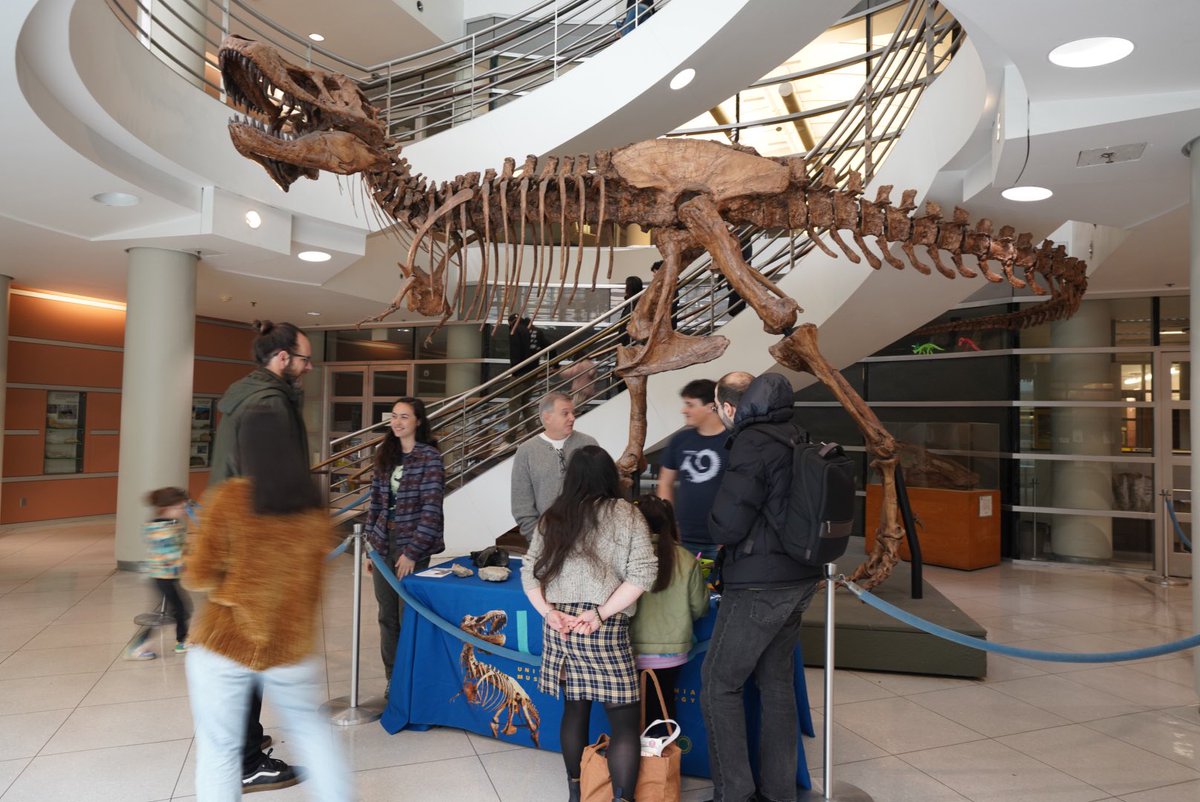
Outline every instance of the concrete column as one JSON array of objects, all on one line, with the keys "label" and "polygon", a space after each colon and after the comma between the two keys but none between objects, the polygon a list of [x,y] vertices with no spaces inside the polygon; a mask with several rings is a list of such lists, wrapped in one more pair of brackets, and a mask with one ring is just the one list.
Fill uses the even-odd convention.
[{"label": "concrete column", "polygon": [[[7,371],[9,324],[9,291],[12,280],[12,276],[0,275],[0,331],[0,465],[3,464],[4,429],[7,391]],[[4,485],[0,484],[0,490]]]},{"label": "concrete column", "polygon": [[137,16],[141,39],[149,48],[152,53],[171,69],[193,85],[203,88],[204,84],[201,78],[205,73],[205,51],[206,45],[204,34],[209,24],[203,11],[204,3],[185,0],[149,0],[144,5],[138,7]]},{"label": "concrete column", "polygon": [[[1116,431],[1114,409],[1084,408],[1054,408],[1051,415],[1053,451],[1060,453],[1107,456],[1113,454]],[[1106,353],[1056,354],[1052,359],[1052,400],[1076,401],[1113,400],[1111,385],[1114,380],[1110,355]],[[1108,510],[1112,507],[1111,466],[1105,462],[1054,462],[1053,507]],[[1052,548],[1057,559],[1084,562],[1106,562],[1112,558],[1112,519],[1106,516],[1065,515],[1056,517],[1051,534]],[[1111,322],[1109,304],[1088,300],[1070,320],[1052,324],[1051,346],[1091,348],[1108,341]]]},{"label": "concrete column", "polygon": [[188,487],[194,360],[196,276],[197,254],[139,247],[129,249],[122,389],[116,535],[116,557],[119,569],[133,569],[146,557],[141,531],[150,511],[144,502],[145,493],[163,486]]},{"label": "concrete column", "polygon": [[[1190,304],[1189,314],[1191,322],[1200,321],[1200,138],[1189,143],[1184,150],[1190,161],[1191,197],[1190,222],[1190,253],[1189,276]],[[1200,499],[1200,474],[1195,463],[1194,455],[1200,454],[1200,426],[1196,425],[1197,401],[1200,397],[1200,372],[1197,368],[1200,363],[1200,336],[1189,336],[1189,345],[1192,367],[1189,384],[1190,394],[1189,414],[1192,418],[1190,437],[1190,448],[1193,456],[1190,474],[1193,517],[1192,540],[1196,542],[1196,521],[1200,519],[1196,514],[1196,499]],[[1191,564],[1192,622],[1200,622],[1200,549],[1192,548]],[[1200,658],[1194,661],[1194,688],[1200,695]]]},{"label": "concrete column", "polygon": [[[447,327],[447,357],[453,359],[467,359],[478,360],[481,355],[480,345],[481,335],[477,325],[451,325]],[[446,396],[451,397],[467,391],[479,385],[481,375],[479,362],[475,361],[468,363],[448,364],[446,375]]]}]

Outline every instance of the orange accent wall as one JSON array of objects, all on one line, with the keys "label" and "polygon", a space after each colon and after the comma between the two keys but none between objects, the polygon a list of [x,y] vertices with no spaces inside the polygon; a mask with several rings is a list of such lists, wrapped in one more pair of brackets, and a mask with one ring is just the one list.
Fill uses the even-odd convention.
[{"label": "orange accent wall", "polygon": [[100,308],[12,294],[10,298],[10,336],[121,347],[124,340],[125,311]]},{"label": "orange accent wall", "polygon": [[[123,352],[81,347],[72,344],[123,347],[125,312],[19,295],[10,295],[9,337],[53,340],[54,344],[9,341],[8,381],[12,384],[111,388],[119,392],[87,392],[84,444],[84,473],[53,479],[5,482],[0,497],[0,523],[13,523],[115,513],[117,480],[115,476],[87,477],[88,473],[116,473],[119,462],[119,434],[93,434],[97,431],[119,431]],[[231,383],[251,371],[250,354],[253,332],[249,327],[229,326],[213,322],[196,321],[194,394],[220,396]],[[46,388],[8,388],[4,430],[37,430],[37,435],[6,435],[4,441],[3,477],[34,477],[42,475],[46,421]],[[207,485],[208,471],[189,472],[189,492],[198,499]],[[233,359],[241,362],[211,361]]]},{"label": "orange accent wall", "polygon": [[[117,477],[90,477],[76,475],[69,478],[54,480],[5,483],[0,499],[0,518],[5,524],[114,513],[116,508]],[[26,505],[20,506],[23,498]]]}]

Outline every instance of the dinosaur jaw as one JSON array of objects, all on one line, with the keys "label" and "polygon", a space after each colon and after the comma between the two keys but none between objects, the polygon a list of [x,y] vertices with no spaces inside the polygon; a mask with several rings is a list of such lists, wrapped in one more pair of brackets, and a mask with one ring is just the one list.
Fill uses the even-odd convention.
[{"label": "dinosaur jaw", "polygon": [[372,151],[362,141],[352,134],[339,131],[317,131],[299,134],[284,130],[273,133],[270,126],[255,118],[232,118],[229,123],[230,136],[236,150],[245,157],[262,165],[274,181],[286,192],[295,181],[302,177],[317,179],[321,170],[347,175],[384,167],[389,162]]}]

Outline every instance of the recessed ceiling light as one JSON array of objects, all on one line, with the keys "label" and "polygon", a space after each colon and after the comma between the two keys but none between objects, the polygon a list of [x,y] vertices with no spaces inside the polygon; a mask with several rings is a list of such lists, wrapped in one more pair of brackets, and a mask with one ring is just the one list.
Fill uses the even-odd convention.
[{"label": "recessed ceiling light", "polygon": [[679,90],[685,87],[692,82],[696,73],[693,68],[685,68],[676,74],[671,80],[669,85],[672,90]]},{"label": "recessed ceiling light", "polygon": [[304,261],[313,262],[324,262],[331,259],[331,254],[320,251],[303,251],[298,254],[298,258]]},{"label": "recessed ceiling light", "polygon": [[245,223],[252,229],[258,229],[262,224],[262,219],[260,214],[256,210],[251,210],[245,213]]},{"label": "recessed ceiling light", "polygon": [[134,194],[119,192],[103,192],[92,196],[92,200],[104,205],[116,207],[125,207],[134,206],[140,203],[140,198]]},{"label": "recessed ceiling light", "polygon": [[321,315],[321,312],[317,311],[308,311],[307,310],[306,315],[310,316],[317,317]]},{"label": "recessed ceiling light", "polygon": [[315,42],[321,42],[325,40],[324,36],[318,33],[310,33],[308,36],[309,39]]},{"label": "recessed ceiling light", "polygon": [[1041,201],[1049,198],[1053,195],[1052,191],[1046,188],[1034,186],[1018,186],[1003,190],[1001,194],[1004,198],[1012,201],[1025,202]]},{"label": "recessed ceiling light", "polygon": [[1069,68],[1084,68],[1100,66],[1118,61],[1128,56],[1134,49],[1134,44],[1127,39],[1114,37],[1097,37],[1077,40],[1060,45],[1050,52],[1049,59],[1054,64]]}]

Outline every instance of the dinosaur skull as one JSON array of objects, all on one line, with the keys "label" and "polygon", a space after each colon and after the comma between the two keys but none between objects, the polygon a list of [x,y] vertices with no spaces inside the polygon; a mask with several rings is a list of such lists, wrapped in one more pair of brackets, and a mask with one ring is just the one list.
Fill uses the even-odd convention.
[{"label": "dinosaur skull", "polygon": [[346,175],[379,168],[391,163],[386,151],[386,133],[375,109],[352,80],[343,75],[289,64],[267,45],[230,34],[221,45],[219,61],[227,96],[247,109],[249,116],[230,119],[229,130],[236,149],[244,156],[261,164],[285,192],[300,176],[316,179],[320,170]]},{"label": "dinosaur skull", "polygon": [[507,622],[507,616],[504,611],[492,610],[481,616],[465,615],[460,622],[460,629],[494,645],[501,646],[505,644],[506,638],[504,634],[500,632],[505,626]]}]

